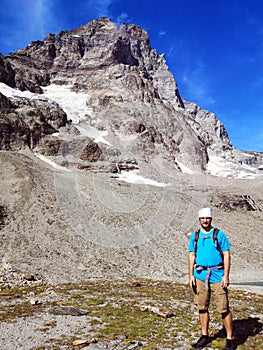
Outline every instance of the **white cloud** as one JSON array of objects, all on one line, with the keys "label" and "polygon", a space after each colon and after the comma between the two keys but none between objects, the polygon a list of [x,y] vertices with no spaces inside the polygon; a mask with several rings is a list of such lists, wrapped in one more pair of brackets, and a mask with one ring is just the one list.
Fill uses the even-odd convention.
[{"label": "white cloud", "polygon": [[217,101],[213,98],[211,94],[211,90],[209,80],[206,75],[206,71],[205,66],[201,61],[197,62],[197,67],[193,69],[189,69],[184,72],[182,77],[182,81],[185,86],[188,96],[191,96],[191,99],[202,107],[211,106]]},{"label": "white cloud", "polygon": [[13,51],[26,46],[33,40],[42,39],[47,35],[51,28],[54,28],[56,22],[52,14],[52,10],[56,0],[44,1],[46,0],[32,0],[22,1],[16,0],[10,1],[6,0],[2,0],[0,14],[0,26],[1,34],[0,32],[1,49],[5,54],[10,52],[7,50]]},{"label": "white cloud", "polygon": [[[86,18],[89,20],[100,17],[112,17],[110,7],[114,3],[118,0],[90,0],[76,1],[76,5],[73,1],[64,2],[63,0],[12,0],[2,0],[0,8],[0,52],[5,55],[9,53],[25,47],[31,42],[35,40],[43,40],[49,32],[54,33],[67,28],[70,22],[68,16],[73,15],[72,18],[73,21],[80,16],[84,22]],[[128,15],[123,12],[118,18],[118,22],[128,22]]]},{"label": "white cloud", "polygon": [[160,30],[158,34],[159,37],[161,37],[165,35],[166,35],[166,31],[164,30]]},{"label": "white cloud", "polygon": [[114,20],[118,26],[122,24],[123,23],[130,23],[131,21],[131,20],[128,15],[128,14],[124,12],[122,13],[116,18]]},{"label": "white cloud", "polygon": [[94,15],[94,17],[108,17],[112,19],[118,26],[122,24],[123,23],[132,23],[133,21],[126,12],[122,12],[117,16],[113,17],[113,15],[110,10],[111,5],[119,1],[117,0],[88,0],[88,5],[89,9],[92,8],[95,10]]},{"label": "white cloud", "polygon": [[33,1],[29,1],[29,4],[26,9],[26,16],[27,25],[30,31],[35,34],[41,37],[42,38],[47,35],[49,31],[50,23],[54,21],[52,14],[53,1],[46,2],[45,0],[35,0]]},{"label": "white cloud", "polygon": [[98,18],[99,17],[110,17],[110,13],[109,9],[110,5],[116,1],[117,0],[89,0],[88,4],[96,9]]},{"label": "white cloud", "polygon": [[172,43],[168,49],[166,55],[170,62],[169,66],[173,66],[174,75],[178,85],[179,85],[179,89],[185,99],[191,101],[196,102],[200,107],[205,108],[209,108],[216,103],[215,99],[213,95],[211,87],[212,79],[208,75],[206,66],[203,59],[194,56],[192,52],[190,52],[188,47],[182,39],[174,38]]},{"label": "white cloud", "polygon": [[185,51],[183,41],[181,40],[174,40],[174,41],[167,50],[167,57],[171,57],[174,61],[178,61],[180,59],[184,62],[185,62],[185,58],[187,54]]}]

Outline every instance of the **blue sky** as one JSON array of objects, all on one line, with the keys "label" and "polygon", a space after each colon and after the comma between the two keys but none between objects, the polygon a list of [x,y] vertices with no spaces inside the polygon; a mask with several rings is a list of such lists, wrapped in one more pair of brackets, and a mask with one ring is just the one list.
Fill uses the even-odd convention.
[{"label": "blue sky", "polygon": [[44,39],[48,33],[57,33],[62,30],[70,30],[86,23],[95,18],[106,16],[116,23],[134,23],[139,25],[149,33],[152,48],[156,49],[159,54],[164,53],[167,63],[175,78],[180,92],[184,99],[195,102],[202,108],[215,113],[218,119],[223,122],[229,134],[230,139],[235,147],[249,151],[263,151],[263,122],[262,118],[263,100],[263,2],[259,0],[183,0],[60,0],[2,0],[0,10],[0,52],[5,55],[28,45],[31,41]]}]

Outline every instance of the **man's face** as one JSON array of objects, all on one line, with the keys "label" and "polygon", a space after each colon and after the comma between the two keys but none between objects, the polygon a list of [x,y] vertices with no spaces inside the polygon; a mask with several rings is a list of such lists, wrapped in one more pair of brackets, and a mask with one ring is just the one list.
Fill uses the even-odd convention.
[{"label": "man's face", "polygon": [[200,217],[199,220],[200,224],[203,229],[207,231],[211,229],[212,225],[211,227],[212,218],[210,217]]}]

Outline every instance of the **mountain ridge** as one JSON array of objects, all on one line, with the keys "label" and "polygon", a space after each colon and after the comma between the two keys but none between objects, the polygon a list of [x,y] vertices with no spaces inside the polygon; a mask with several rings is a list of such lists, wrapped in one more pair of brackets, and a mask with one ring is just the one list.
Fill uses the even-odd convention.
[{"label": "mountain ridge", "polygon": [[[192,135],[187,135],[188,140],[194,139],[191,146],[199,150],[194,152],[201,163],[201,169],[204,170],[208,159],[207,148],[217,153],[218,147],[231,157],[235,158],[239,152],[234,152],[226,130],[221,122],[216,118],[214,114],[203,110],[195,104],[187,102],[181,97],[175,80],[168,68],[165,61],[164,55],[158,55],[156,51],[150,47],[150,42],[148,34],[138,26],[122,24],[119,28],[107,18],[101,18],[90,22],[84,26],[68,31],[61,31],[58,35],[50,34],[42,41],[31,42],[27,47],[7,56],[1,67],[10,73],[10,68],[13,72],[10,78],[5,81],[12,87],[16,87],[23,91],[27,90],[37,93],[43,93],[43,87],[52,84],[63,85],[71,85],[72,91],[90,91],[90,104],[95,109],[102,107],[106,110],[108,104],[115,105],[134,102],[155,104],[159,103],[166,104],[168,109],[172,109],[172,114],[168,121],[175,120],[175,125],[173,129],[180,128],[180,124],[188,123],[182,128],[185,134],[192,129],[197,138]],[[171,146],[172,152],[176,152],[176,145],[172,145],[174,137],[176,144],[180,143],[182,136],[182,131],[179,135],[169,136],[167,147]],[[102,75],[97,72],[101,69],[105,70]],[[123,119],[123,111],[118,112]],[[108,76],[105,92],[105,80]]]},{"label": "mountain ridge", "polygon": [[[150,104],[149,115],[159,113],[161,108],[163,115],[162,120],[169,113],[169,121],[157,125],[158,129],[163,126],[167,129],[174,119],[173,134],[176,129],[182,129],[180,124],[184,124],[186,119],[191,128],[183,126],[183,130],[176,135],[169,135],[165,147],[171,148],[172,153],[176,153],[177,145],[183,138],[183,133],[197,132],[201,142],[192,135],[187,135],[188,142],[193,139],[191,147],[202,150],[195,152],[201,162],[207,146],[213,141],[205,129],[202,136],[198,130],[200,126],[195,118],[202,110],[192,104],[188,104],[188,108],[184,110],[184,104],[179,92],[175,81],[165,62],[163,55],[158,55],[156,51],[151,49],[148,34],[136,25],[122,25],[118,28],[108,18],[103,18],[71,31],[63,31],[56,35],[49,34],[42,42],[38,41],[31,44],[26,48],[7,56],[6,61],[12,68],[14,72],[14,80],[17,87],[22,90],[28,90],[32,92],[42,92],[42,85],[58,84],[71,85],[72,91],[79,91],[88,90],[91,96],[89,103],[95,111],[101,112],[101,107],[105,110],[116,108],[115,113],[124,119],[124,114],[131,106],[126,107],[124,103],[137,103]],[[224,145],[225,149],[232,149],[227,133],[223,125],[213,117],[209,115],[215,124],[213,132]],[[148,118],[144,114],[138,124],[138,112],[135,117],[129,116],[137,124],[136,128],[145,127],[145,122]],[[167,106],[156,106],[157,112],[151,109],[156,104],[167,104]],[[158,134],[159,130],[153,125],[153,132]],[[103,67],[104,71],[101,76],[98,72]],[[107,79],[106,92],[105,88],[105,79]],[[186,112],[182,119],[182,111]],[[201,168],[205,168],[205,164],[201,164]],[[154,137],[150,130],[150,137]],[[194,125],[194,131],[191,130]]]}]

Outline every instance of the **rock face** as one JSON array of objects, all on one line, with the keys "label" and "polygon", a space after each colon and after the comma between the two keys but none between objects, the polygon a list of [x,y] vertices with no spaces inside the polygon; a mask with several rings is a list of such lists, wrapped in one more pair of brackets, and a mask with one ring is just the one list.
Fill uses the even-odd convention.
[{"label": "rock face", "polygon": [[58,129],[66,124],[66,114],[58,107],[45,101],[32,100],[28,99],[19,99],[11,100],[0,94],[1,113],[0,126],[0,146],[2,150],[17,150],[28,146],[31,149],[35,148],[42,138],[48,135],[55,133]]},{"label": "rock face", "polygon": [[15,87],[15,81],[14,77],[15,75],[13,70],[11,67],[10,63],[7,61],[5,59],[1,53],[0,56],[0,81],[12,87]]},{"label": "rock face", "polygon": [[[50,34],[42,41],[33,42],[28,46],[0,60],[0,77],[7,77],[1,82],[24,91],[28,90],[38,96],[38,103],[27,100],[32,119],[39,126],[34,110],[39,109],[39,119],[45,119],[45,110],[49,116],[52,109],[52,117],[44,123],[38,132],[34,131],[33,145],[30,134],[32,126],[16,104],[16,113],[20,114],[19,120],[13,121],[5,116],[5,141],[1,143],[1,149],[10,149],[27,146],[34,149],[40,142],[41,138],[53,133],[61,127],[66,125],[66,118],[60,110],[64,105],[54,106],[54,101],[45,100],[45,89],[52,85],[69,87],[72,92],[82,93],[86,95],[87,111],[83,122],[100,130],[107,131],[111,136],[111,145],[118,157],[107,157],[110,162],[127,159],[127,150],[137,158],[142,158],[147,162],[158,156],[179,168],[181,163],[190,168],[205,171],[210,154],[224,154],[224,157],[233,159],[233,148],[223,125],[212,113],[202,110],[195,104],[182,100],[175,81],[166,64],[164,57],[151,48],[148,34],[137,25],[121,25],[119,28],[107,18],[101,18],[93,21],[82,27],[69,31],[62,31],[58,35]],[[56,154],[58,143],[49,139],[47,143],[44,141],[38,150],[47,155]],[[11,140],[12,130],[15,130],[14,123],[20,130],[22,140],[15,146]],[[85,155],[88,144],[84,144],[80,160],[90,160]],[[93,148],[96,154],[91,157],[92,162],[102,160],[97,155],[97,149]],[[61,132],[59,138],[65,141]],[[72,117],[68,114],[68,121]]]}]

